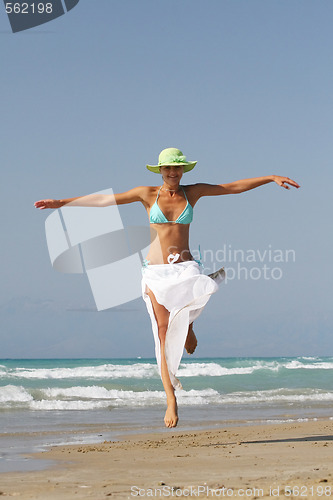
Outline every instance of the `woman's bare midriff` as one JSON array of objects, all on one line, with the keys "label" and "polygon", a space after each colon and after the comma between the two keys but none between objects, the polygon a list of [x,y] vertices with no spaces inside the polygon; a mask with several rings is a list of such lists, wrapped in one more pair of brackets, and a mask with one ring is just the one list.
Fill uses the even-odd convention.
[{"label": "woman's bare midriff", "polygon": [[174,262],[182,262],[194,259],[189,249],[189,224],[163,223],[165,224],[150,224],[151,234],[151,244],[149,252],[146,258],[150,265],[163,264],[168,263],[168,258],[170,254],[174,255],[179,254],[179,258]]}]

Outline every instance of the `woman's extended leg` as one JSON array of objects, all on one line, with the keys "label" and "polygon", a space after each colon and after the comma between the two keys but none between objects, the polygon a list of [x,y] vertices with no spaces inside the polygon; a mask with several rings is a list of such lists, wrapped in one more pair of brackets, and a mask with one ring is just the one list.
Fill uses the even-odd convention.
[{"label": "woman's extended leg", "polygon": [[165,354],[165,347],[166,333],[168,328],[169,316],[169,311],[163,306],[157,302],[155,297],[151,290],[147,289],[147,293],[150,298],[153,308],[157,324],[161,350],[161,371],[162,381],[167,398],[167,408],[164,419],[166,427],[176,427],[178,419],[177,403],[173,387],[171,383],[167,364]]}]

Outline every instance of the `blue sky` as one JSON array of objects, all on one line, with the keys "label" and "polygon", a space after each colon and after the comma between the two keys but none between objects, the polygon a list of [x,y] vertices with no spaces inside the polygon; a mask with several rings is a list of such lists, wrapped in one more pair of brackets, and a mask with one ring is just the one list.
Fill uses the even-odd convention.
[{"label": "blue sky", "polygon": [[[179,147],[189,159],[198,160],[197,168],[184,176],[184,184],[199,182],[219,183],[270,174],[287,175],[301,184],[301,189],[286,191],[272,183],[245,194],[203,199],[196,205],[190,246],[215,253],[222,248],[265,250],[295,250],[295,262],[281,263],[282,279],[233,279],[214,296],[197,322],[199,345],[197,356],[298,355],[333,354],[332,323],[332,173],[333,3],[325,1],[199,0],[81,1],[72,11],[46,25],[13,35],[4,9],[0,11],[2,116],[1,152],[2,176],[2,252],[0,310],[2,326],[1,357],[78,357],[153,356],[153,342],[149,319],[141,298],[119,309],[97,314],[86,277],[56,273],[51,267],[45,241],[44,222],[49,212],[35,210],[33,201],[43,198],[63,198],[82,195],[111,187],[117,193],[138,185],[158,185],[161,179],[144,168],[146,163],[155,163],[161,148]],[[147,224],[143,207],[135,204],[120,209],[124,224]]]}]

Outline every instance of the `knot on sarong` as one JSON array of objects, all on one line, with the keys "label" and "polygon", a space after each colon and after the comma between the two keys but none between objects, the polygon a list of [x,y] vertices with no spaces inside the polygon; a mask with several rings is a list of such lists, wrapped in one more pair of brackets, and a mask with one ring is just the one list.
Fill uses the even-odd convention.
[{"label": "knot on sarong", "polygon": [[179,259],[180,255],[181,254],[177,253],[175,254],[170,254],[167,259],[168,263],[170,264],[174,264]]}]

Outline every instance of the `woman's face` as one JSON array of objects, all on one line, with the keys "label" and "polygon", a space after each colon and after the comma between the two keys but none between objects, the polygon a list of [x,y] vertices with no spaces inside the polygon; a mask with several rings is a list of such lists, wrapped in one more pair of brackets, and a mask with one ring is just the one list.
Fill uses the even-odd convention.
[{"label": "woman's face", "polygon": [[166,166],[160,167],[160,172],[162,175],[163,181],[170,185],[178,185],[183,175],[183,166],[174,165],[172,166]]}]

